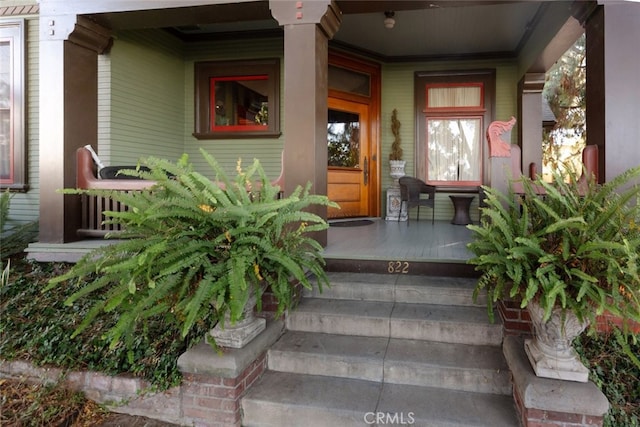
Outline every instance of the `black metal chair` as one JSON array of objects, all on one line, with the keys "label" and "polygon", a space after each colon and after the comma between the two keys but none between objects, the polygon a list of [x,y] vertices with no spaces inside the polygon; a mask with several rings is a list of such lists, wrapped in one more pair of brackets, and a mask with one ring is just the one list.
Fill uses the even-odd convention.
[{"label": "black metal chair", "polygon": [[[398,217],[398,222],[400,219],[403,206],[406,205],[407,215],[407,224],[409,221],[409,209],[414,206],[418,206],[417,216],[417,220],[419,220],[419,212],[420,206],[424,206],[431,207],[432,211],[432,224],[434,223],[435,213],[435,199],[436,187],[425,183],[425,182],[415,177],[403,176],[399,180],[401,195],[401,200],[400,211]],[[421,197],[424,193],[428,198]]]}]

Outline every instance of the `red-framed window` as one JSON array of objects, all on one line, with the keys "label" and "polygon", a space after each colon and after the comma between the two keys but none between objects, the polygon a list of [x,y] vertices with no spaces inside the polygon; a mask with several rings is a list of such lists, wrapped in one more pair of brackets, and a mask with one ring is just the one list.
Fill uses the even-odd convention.
[{"label": "red-framed window", "polygon": [[280,63],[278,58],[231,61],[208,61],[195,63],[195,129],[193,135],[199,139],[219,139],[276,137],[280,135],[279,111],[280,81]]},{"label": "red-framed window", "polygon": [[268,127],[269,118],[268,75],[261,75],[230,77],[211,77],[210,82],[210,115],[211,131],[261,131]]},{"label": "red-framed window", "polygon": [[446,186],[473,186],[482,185],[486,180],[484,140],[485,128],[494,114],[495,70],[491,69],[474,70],[428,71],[415,73],[416,137],[416,175],[430,184]]}]

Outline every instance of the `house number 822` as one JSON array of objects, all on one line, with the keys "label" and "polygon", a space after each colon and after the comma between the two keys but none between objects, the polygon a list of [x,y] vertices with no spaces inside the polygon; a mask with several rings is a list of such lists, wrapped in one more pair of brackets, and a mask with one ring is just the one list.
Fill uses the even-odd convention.
[{"label": "house number 822", "polygon": [[390,261],[388,264],[388,273],[393,274],[408,274],[409,272],[409,262],[395,261]]}]

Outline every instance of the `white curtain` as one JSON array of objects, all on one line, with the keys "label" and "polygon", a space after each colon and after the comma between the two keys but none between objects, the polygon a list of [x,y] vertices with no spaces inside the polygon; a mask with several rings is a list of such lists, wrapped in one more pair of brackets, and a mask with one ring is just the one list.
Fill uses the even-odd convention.
[{"label": "white curtain", "polygon": [[461,118],[437,119],[427,119],[428,169],[428,180],[439,181],[480,181],[481,161],[481,118]]},{"label": "white curtain", "polygon": [[427,96],[428,102],[427,108],[445,108],[468,107],[481,107],[481,103],[482,99],[481,94],[481,86],[458,86],[436,87],[429,87]]}]

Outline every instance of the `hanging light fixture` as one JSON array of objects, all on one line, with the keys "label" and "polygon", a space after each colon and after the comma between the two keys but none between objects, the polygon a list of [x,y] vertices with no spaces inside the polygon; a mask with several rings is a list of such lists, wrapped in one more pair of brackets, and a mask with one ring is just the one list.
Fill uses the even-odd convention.
[{"label": "hanging light fixture", "polygon": [[385,11],[384,13],[385,17],[384,21],[384,25],[386,29],[390,29],[394,28],[396,22],[394,18],[396,12],[392,11]]}]

